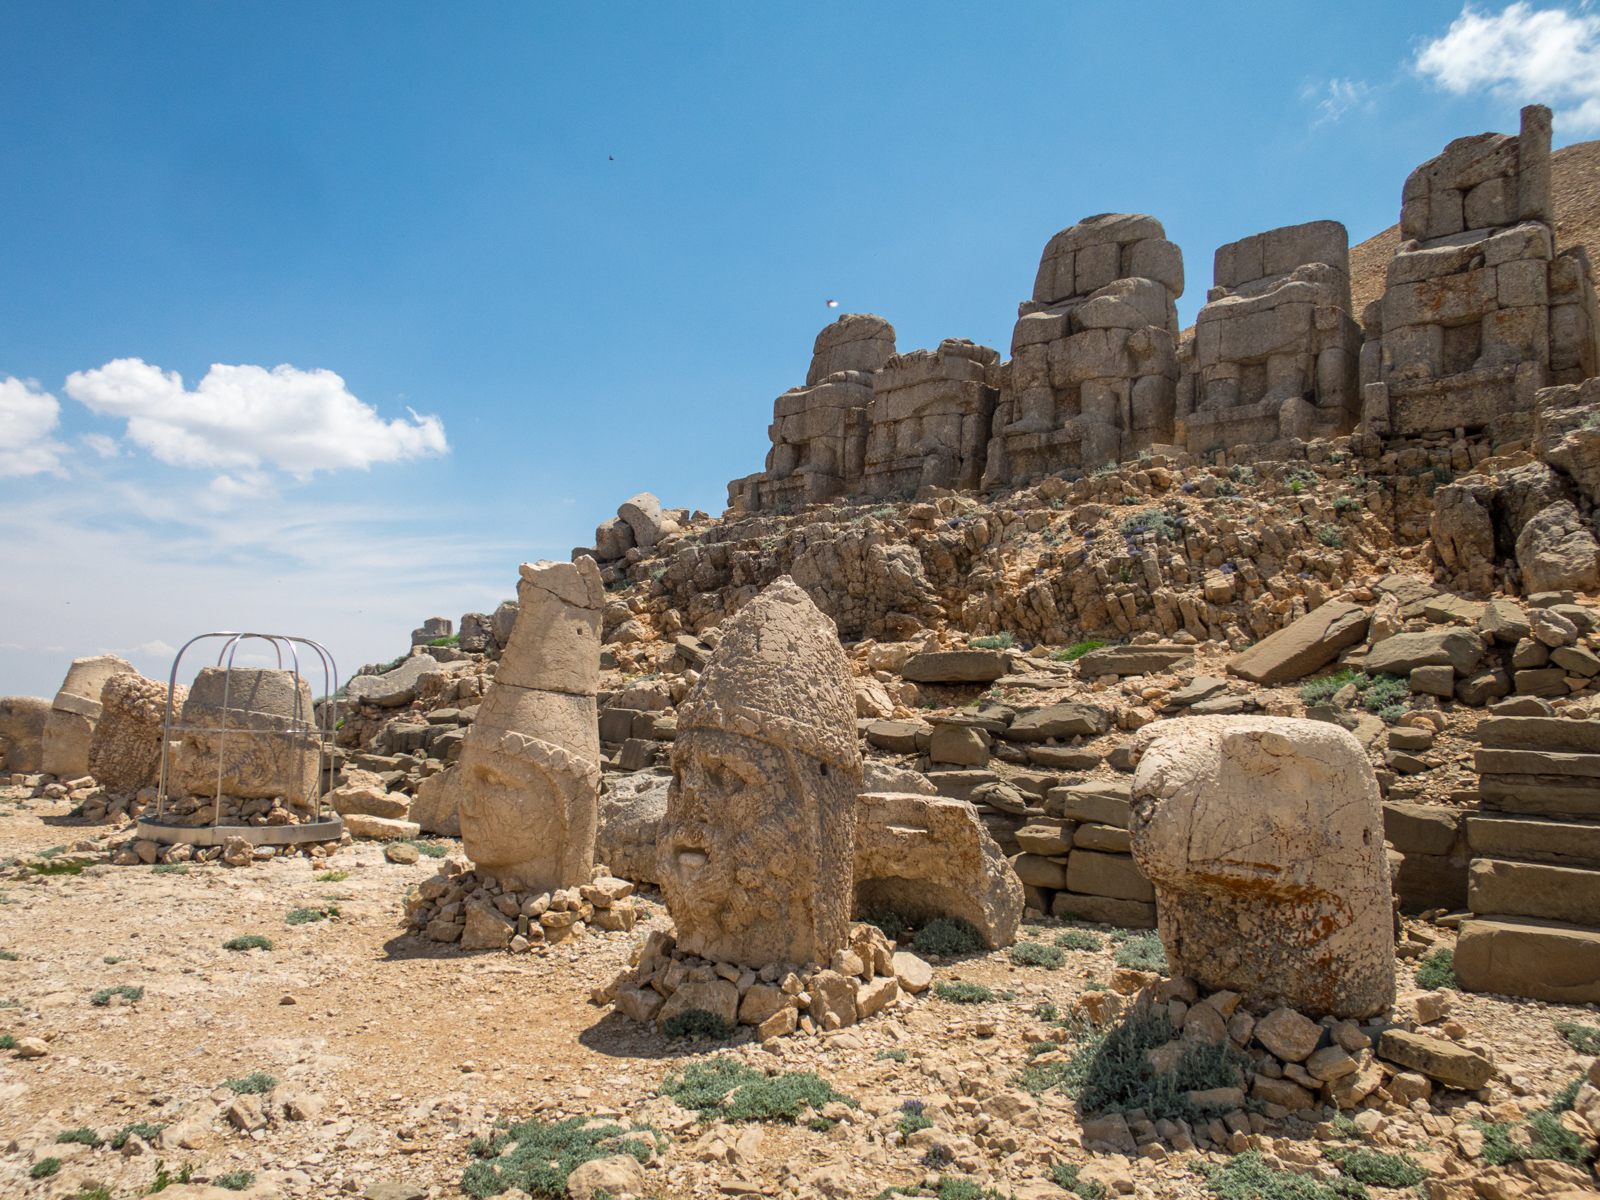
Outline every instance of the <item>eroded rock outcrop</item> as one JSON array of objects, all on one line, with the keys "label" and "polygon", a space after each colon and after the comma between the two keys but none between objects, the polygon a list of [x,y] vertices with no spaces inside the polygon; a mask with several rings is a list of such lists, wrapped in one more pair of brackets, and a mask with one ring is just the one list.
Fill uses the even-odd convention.
[{"label": "eroded rock outcrop", "polygon": [[[101,689],[102,716],[92,735],[88,762],[89,772],[104,789],[115,792],[136,792],[159,782],[162,733],[166,714],[168,685],[136,674],[124,673],[111,676]],[[173,700],[176,711],[181,712],[188,691],[180,685]]]}]

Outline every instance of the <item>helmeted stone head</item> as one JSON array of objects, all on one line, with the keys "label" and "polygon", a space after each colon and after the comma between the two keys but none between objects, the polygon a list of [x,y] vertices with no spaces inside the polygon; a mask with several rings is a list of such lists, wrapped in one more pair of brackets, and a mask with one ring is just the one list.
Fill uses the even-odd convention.
[{"label": "helmeted stone head", "polygon": [[658,871],[681,948],[698,955],[757,966],[772,962],[825,963],[847,942],[853,868],[855,807],[863,776],[856,734],[852,675],[832,622],[790,578],[776,580],[728,624],[719,648],[680,711],[672,759],[674,776],[658,841]]}]

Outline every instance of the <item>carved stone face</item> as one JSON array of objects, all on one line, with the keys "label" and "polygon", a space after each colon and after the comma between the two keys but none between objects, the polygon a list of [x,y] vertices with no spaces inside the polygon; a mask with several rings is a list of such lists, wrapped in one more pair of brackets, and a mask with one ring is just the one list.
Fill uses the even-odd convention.
[{"label": "carved stone face", "polygon": [[595,780],[585,764],[544,743],[510,734],[488,743],[468,745],[459,764],[458,810],[464,844],[476,864],[496,876],[542,892],[589,882],[596,822]]},{"label": "carved stone face", "polygon": [[674,778],[658,844],[658,872],[678,929],[678,945],[691,953],[746,964],[825,962],[847,936],[851,863],[847,849],[857,787],[844,773],[820,761],[756,739],[720,731],[692,730],[680,733],[673,751]]}]

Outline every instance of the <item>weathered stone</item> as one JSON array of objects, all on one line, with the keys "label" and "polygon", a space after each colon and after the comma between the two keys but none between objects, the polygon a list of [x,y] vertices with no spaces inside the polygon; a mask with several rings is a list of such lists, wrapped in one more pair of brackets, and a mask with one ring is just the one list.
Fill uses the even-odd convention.
[{"label": "weathered stone", "polygon": [[1128,828],[1131,803],[1131,793],[1126,784],[1096,783],[1051,789],[1047,794],[1047,811],[1068,820]]},{"label": "weathered stone", "polygon": [[894,720],[873,721],[866,729],[866,738],[870,744],[894,753],[909,754],[916,753],[918,749],[917,739],[919,735],[926,738],[931,736],[931,727],[921,722]]},{"label": "weathered stone", "polygon": [[902,990],[912,994],[918,994],[927,990],[931,985],[933,977],[931,966],[915,954],[905,951],[898,951],[892,955],[891,962],[895,977]]},{"label": "weathered stone", "polygon": [[1500,816],[1486,813],[1466,813],[1465,826],[1468,846],[1474,855],[1481,857],[1543,862],[1564,866],[1600,867],[1600,825],[1585,822],[1565,821],[1535,817]]},{"label": "weathered stone", "polygon": [[869,793],[860,795],[855,811],[854,907],[860,913],[891,909],[918,923],[940,916],[956,916],[973,923],[992,949],[1011,944],[1025,904],[1020,880],[970,805],[957,800],[911,794]]},{"label": "weathered stone", "polygon": [[346,781],[328,794],[328,802],[341,816],[360,814],[387,818],[409,819],[410,802],[404,793],[390,793],[377,773],[359,769],[351,769],[346,771]]},{"label": "weathered stone", "polygon": [[1291,1008],[1280,1007],[1258,1021],[1255,1027],[1255,1037],[1274,1055],[1285,1062],[1301,1062],[1307,1059],[1316,1048],[1323,1028]]},{"label": "weathered stone", "polygon": [[1465,990],[1513,995],[1563,1004],[1577,1005],[1600,1002],[1600,928],[1574,926],[1534,918],[1494,917],[1463,921],[1455,949],[1454,968]]},{"label": "weathered stone", "polygon": [[1131,836],[1126,829],[1106,825],[1084,824],[1079,826],[1074,835],[1074,844],[1076,848],[1092,851],[1100,851],[1113,854],[1126,855],[1131,853]]},{"label": "weathered stone", "polygon": [[450,837],[460,837],[459,794],[460,775],[457,768],[453,767],[425,778],[421,781],[411,802],[408,817],[417,823],[422,831]]},{"label": "weathered stone", "polygon": [[[162,738],[167,706],[167,685],[132,673],[119,673],[105,679],[100,696],[102,712],[91,737],[87,769],[99,785],[109,791],[133,793],[159,783]],[[188,691],[181,686],[173,699],[175,719],[181,711]]]},{"label": "weathered stone", "polygon": [[1467,679],[1460,680],[1455,686],[1455,698],[1462,703],[1471,706],[1482,706],[1510,693],[1513,685],[1511,679],[1502,668],[1497,667],[1490,670],[1481,671]]},{"label": "weathered stone", "polygon": [[1473,860],[1469,872],[1468,905],[1475,914],[1525,916],[1590,925],[1600,918],[1600,872],[1585,868],[1479,858]]},{"label": "weathered stone", "polygon": [[1537,716],[1505,716],[1493,715],[1476,725],[1475,733],[1483,746],[1498,749],[1518,749],[1600,754],[1600,722]]},{"label": "weathered stone", "polygon": [[1516,540],[1516,557],[1523,574],[1524,588],[1529,592],[1570,590],[1592,591],[1600,586],[1600,547],[1590,526],[1571,501],[1562,500],[1546,508],[1528,521]]},{"label": "weathered stone", "polygon": [[634,542],[638,547],[647,550],[653,548],[662,535],[664,519],[660,502],[652,493],[640,493],[623,502],[618,509],[618,519],[626,523],[632,531]]},{"label": "weathered stone", "polygon": [[51,709],[51,702],[45,698],[14,696],[0,697],[0,761],[10,773],[36,773],[42,770],[44,729]]},{"label": "weathered stone", "polygon": [[1467,677],[1474,673],[1483,657],[1483,643],[1475,634],[1459,630],[1444,630],[1397,634],[1373,647],[1366,658],[1365,669],[1368,673],[1386,673],[1408,675],[1415,667],[1445,665],[1452,667],[1458,676]]},{"label": "weathered stone", "polygon": [[1053,899],[1052,915],[1067,920],[1078,920],[1134,929],[1154,929],[1156,925],[1156,904],[1063,892],[1058,892]]},{"label": "weathered stone", "polygon": [[1378,1056],[1385,1061],[1415,1070],[1446,1086],[1466,1090],[1477,1090],[1485,1085],[1493,1072],[1493,1065],[1483,1055],[1447,1040],[1397,1029],[1387,1029],[1378,1044]]},{"label": "weathered stone", "polygon": [[1190,647],[1174,645],[1154,644],[1135,646],[1109,646],[1089,651],[1078,660],[1080,678],[1092,679],[1109,674],[1124,676],[1153,674],[1181,670],[1192,664],[1194,650]]},{"label": "weathered stone", "polygon": [[760,1025],[782,1009],[792,1004],[792,998],[774,985],[758,984],[751,987],[745,994],[740,1004],[738,1018],[741,1024]]},{"label": "weathered stone", "polygon": [[292,804],[306,805],[317,790],[319,759],[309,681],[286,670],[235,668],[230,672],[221,668],[201,669],[181,708],[181,723],[185,727],[174,767],[176,779],[192,793],[257,798],[287,797]]},{"label": "weathered stone", "polygon": [[422,674],[438,670],[439,662],[429,654],[415,653],[393,670],[379,675],[360,675],[349,680],[345,689],[346,695],[351,702],[361,702],[386,707],[396,707],[409,703],[416,698],[418,685]]},{"label": "weathered stone", "polygon": [[1068,738],[1076,736],[1096,737],[1110,730],[1112,715],[1105,709],[1096,705],[1081,703],[1062,703],[1018,715],[1003,735],[1008,741],[1041,742],[1049,738]]},{"label": "weathered stone", "polygon": [[658,1014],[658,1020],[663,1022],[680,1013],[692,1010],[705,1011],[717,1017],[730,1027],[737,1024],[740,1000],[737,985],[721,978],[706,982],[686,981],[675,991]]},{"label": "weathered stone", "polygon": [[1292,1112],[1308,1107],[1314,1102],[1312,1093],[1297,1083],[1285,1078],[1273,1079],[1257,1073],[1253,1078],[1251,1093],[1252,1097],[1265,1103],[1278,1105]]},{"label": "weathered stone", "polygon": [[570,1200],[596,1200],[600,1197],[642,1196],[648,1194],[649,1188],[647,1177],[640,1162],[630,1154],[617,1154],[584,1162],[572,1170],[566,1181],[565,1191]]},{"label": "weathered stone", "polygon": [[1489,601],[1477,624],[1481,631],[1489,634],[1501,645],[1514,645],[1521,639],[1529,636],[1530,628],[1528,619],[1519,606],[1512,600],[1502,598]]},{"label": "weathered stone", "polygon": [[599,799],[595,853],[596,861],[605,864],[615,876],[641,883],[658,883],[656,864],[659,826],[666,814],[669,779],[663,776],[643,774],[612,779],[610,791]]},{"label": "weathered stone", "polygon": [[459,944],[465,950],[505,950],[516,931],[516,926],[485,901],[468,901],[465,908],[465,925]]},{"label": "weathered stone", "polygon": [[464,847],[471,860],[500,880],[515,882],[539,892],[586,884],[592,875],[600,777],[598,731],[593,697],[598,685],[600,612],[605,594],[594,560],[582,556],[574,563],[542,562],[522,565],[517,617],[496,676],[465,739],[457,769],[457,810]]},{"label": "weathered stone", "polygon": [[1015,833],[1017,843],[1025,853],[1045,857],[1066,855],[1072,850],[1075,826],[1069,822],[1043,820],[1027,824]]},{"label": "weathered stone", "polygon": [[1393,999],[1392,904],[1377,782],[1360,744],[1343,729],[1321,722],[1260,718],[1200,718],[1162,723],[1145,749],[1134,781],[1133,850],[1140,868],[1156,887],[1170,970],[1195,978],[1204,988],[1238,991],[1252,1008],[1274,1003],[1314,1014],[1361,1017],[1381,1010]]},{"label": "weathered stone", "polygon": [[1409,688],[1412,693],[1445,697],[1453,696],[1455,688],[1455,677],[1453,669],[1447,665],[1441,666],[1422,666],[1413,668],[1409,674]]},{"label": "weathered stone", "polygon": [[1155,890],[1143,874],[1132,856],[1119,854],[1106,854],[1075,848],[1069,856],[1065,886],[1073,893],[1104,896],[1117,899],[1146,902],[1153,902],[1156,898]]},{"label": "weathered stone", "polygon": [[1401,802],[1384,802],[1383,807],[1384,837],[1397,849],[1406,854],[1417,853],[1432,855],[1448,854],[1459,845],[1462,814],[1458,809],[1436,805],[1424,805]]},{"label": "weathered stone", "polygon": [[679,733],[672,750],[673,779],[658,840],[657,872],[685,952],[758,966],[774,962],[826,962],[847,940],[858,801],[863,776],[855,726],[852,674],[833,625],[789,577],[781,577],[726,624],[716,653],[679,711]]},{"label": "weathered stone", "polygon": [[130,663],[115,655],[106,654],[74,660],[51,705],[41,736],[40,769],[61,779],[75,779],[88,773],[88,761],[94,727],[101,717],[101,691],[106,681],[115,674],[137,673]]},{"label": "weathered stone", "polygon": [[990,760],[989,737],[983,730],[967,726],[940,724],[935,726],[929,740],[928,754],[931,762],[978,767],[986,766]]},{"label": "weathered stone", "polygon": [[1002,652],[985,650],[957,650],[919,653],[907,659],[901,670],[902,678],[919,683],[989,683],[1005,674],[1007,669],[1006,657]]},{"label": "weathered stone", "polygon": [[1274,686],[1295,681],[1333,662],[1341,650],[1360,643],[1368,634],[1368,614],[1360,606],[1342,601],[1328,601],[1237,655],[1228,664],[1229,672],[1262,686]]},{"label": "weathered stone", "polygon": [[343,818],[345,829],[354,837],[374,840],[405,839],[417,837],[421,831],[418,824],[408,820],[359,814],[351,814]]}]

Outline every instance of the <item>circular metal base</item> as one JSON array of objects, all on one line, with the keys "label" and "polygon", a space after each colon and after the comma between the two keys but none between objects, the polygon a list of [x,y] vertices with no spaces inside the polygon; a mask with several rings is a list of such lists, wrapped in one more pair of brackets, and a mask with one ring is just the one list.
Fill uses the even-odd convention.
[{"label": "circular metal base", "polygon": [[324,819],[298,824],[257,826],[250,825],[186,826],[154,818],[140,818],[137,822],[137,835],[143,839],[169,845],[183,843],[202,846],[222,845],[227,838],[240,837],[254,845],[278,845],[313,842],[331,842],[340,840],[345,832],[343,820],[334,814]]}]

